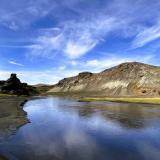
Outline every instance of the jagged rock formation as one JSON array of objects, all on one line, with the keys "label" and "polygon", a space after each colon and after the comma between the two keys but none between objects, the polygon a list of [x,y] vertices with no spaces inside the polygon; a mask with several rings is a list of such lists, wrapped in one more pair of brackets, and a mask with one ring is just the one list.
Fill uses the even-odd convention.
[{"label": "jagged rock formation", "polygon": [[136,62],[133,62],[129,63],[124,63],[112,68],[108,69],[105,70],[99,73],[94,74],[89,72],[85,72],[81,73],[77,76],[68,78],[65,78],[55,85],[53,87],[49,92],[50,93],[83,93],[81,94],[88,93],[88,95],[92,95],[91,94],[98,96],[98,95],[107,96],[160,96],[160,67],[148,65],[146,64]]},{"label": "jagged rock formation", "polygon": [[36,89],[33,87],[26,84],[28,83],[21,83],[21,81],[17,78],[16,74],[11,74],[10,78],[6,81],[1,81],[0,83],[1,89],[1,93],[9,94],[20,95],[32,95],[37,93]]}]

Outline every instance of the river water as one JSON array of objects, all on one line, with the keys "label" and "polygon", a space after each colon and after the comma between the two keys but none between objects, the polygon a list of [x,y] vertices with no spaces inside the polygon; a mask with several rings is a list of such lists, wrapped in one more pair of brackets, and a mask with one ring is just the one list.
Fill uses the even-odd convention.
[{"label": "river water", "polygon": [[28,119],[31,121],[17,130],[17,132],[6,140],[0,143],[0,147],[4,154],[8,159],[19,160],[160,160],[160,106],[156,105],[134,104],[106,102],[78,102],[72,99],[57,98],[51,97],[47,97],[45,98],[30,100],[25,104],[24,109],[27,113]]}]

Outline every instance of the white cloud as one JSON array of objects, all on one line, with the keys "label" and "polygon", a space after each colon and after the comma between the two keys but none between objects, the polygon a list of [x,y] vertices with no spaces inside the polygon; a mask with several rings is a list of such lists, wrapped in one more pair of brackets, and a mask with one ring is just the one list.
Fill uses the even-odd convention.
[{"label": "white cloud", "polygon": [[[108,34],[113,31],[119,36],[125,38],[137,36],[133,44],[134,48],[142,46],[159,37],[159,30],[158,25],[142,31],[144,24],[140,22],[148,20],[156,22],[159,15],[159,4],[158,0],[155,1],[155,3],[144,0],[145,1],[136,1],[136,4],[134,1],[120,0],[116,0],[111,2],[105,1],[100,6],[100,3],[83,3],[79,0],[65,0],[62,2],[58,2],[51,0],[41,0],[35,1],[15,0],[14,2],[10,2],[11,5],[7,5],[7,3],[1,4],[2,6],[0,12],[0,24],[4,25],[8,27],[13,30],[17,30],[18,28],[32,24],[38,20],[43,18],[47,15],[49,15],[51,19],[55,20],[58,23],[52,28],[42,28],[40,33],[35,40],[32,45],[28,46],[31,55],[46,57],[53,57],[57,54],[63,54],[72,59],[78,58],[84,55],[90,51],[97,46],[100,42],[104,42],[109,36]],[[20,48],[24,47],[27,48],[27,46],[21,46],[17,45],[15,46]],[[87,4],[87,7],[82,6]],[[10,47],[14,47],[12,44]],[[30,29],[35,29],[34,27]],[[155,17],[153,21],[153,17]]]},{"label": "white cloud", "polygon": [[67,37],[66,42],[65,48],[64,49],[64,53],[71,58],[77,58],[85,54],[96,46],[103,38],[105,36],[111,31],[117,27],[116,25],[117,25],[115,18],[106,16],[106,15],[101,14],[96,17],[96,20],[94,16],[89,19],[82,20],[78,22],[77,21],[73,21],[65,23],[64,32],[66,35],[63,36]]},{"label": "white cloud", "polygon": [[42,28],[39,30],[44,32],[45,31],[49,32],[47,31],[60,31],[61,29],[57,27],[52,27],[54,28]]},{"label": "white cloud", "polygon": [[23,64],[17,63],[12,61],[8,61],[8,63],[19,66],[25,66]]},{"label": "white cloud", "polygon": [[79,58],[81,56],[85,54],[96,46],[96,43],[91,44],[88,42],[84,43],[83,41],[83,43],[81,42],[75,43],[77,42],[70,42],[72,41],[68,42],[66,48],[65,47],[64,53],[67,55],[71,58],[76,59],[74,58]]},{"label": "white cloud", "polygon": [[135,48],[143,47],[145,45],[155,40],[160,38],[160,23],[157,25],[155,25],[151,27],[147,28],[146,28],[137,35],[133,42],[132,47]]},{"label": "white cloud", "polygon": [[[1,15],[0,20],[0,24],[13,30],[15,30],[28,27],[29,25],[38,19],[45,16],[46,15],[53,9],[57,7],[57,3],[53,1],[52,0],[52,5],[50,5],[51,0],[43,1],[45,0],[32,1],[34,0],[29,1],[23,0],[15,0],[14,2],[12,1],[7,2],[7,0],[3,2],[1,2],[1,8],[0,13]],[[7,4],[9,3],[10,5]]]},{"label": "white cloud", "polygon": [[34,56],[49,57],[53,57],[62,46],[63,38],[61,34],[54,36],[53,37],[49,35],[43,36],[38,37],[35,44],[28,46],[29,52],[29,54]]},{"label": "white cloud", "polygon": [[65,77],[68,77],[77,75],[80,71],[81,70],[69,70],[65,69],[61,70],[59,67],[58,69],[54,69],[42,71],[27,71],[23,70],[21,71],[12,70],[8,71],[4,70],[0,70],[0,75],[1,79],[2,77],[4,78],[0,80],[5,80],[9,78],[11,73],[16,73],[18,77],[23,82],[25,82],[29,84],[37,84],[41,83],[48,84],[56,84],[57,82]]},{"label": "white cloud", "polygon": [[66,66],[60,66],[59,69],[61,70],[65,70]]},{"label": "white cloud", "polygon": [[70,63],[68,64],[71,64],[73,66],[77,66],[78,62],[73,60],[72,60],[68,62]]},{"label": "white cloud", "polygon": [[59,24],[58,30],[53,28],[53,29],[49,28],[47,34],[46,32],[41,35],[36,39],[36,43],[30,47],[30,54],[34,55],[45,56],[51,56],[55,53],[62,53],[68,57],[72,59],[75,59],[80,57],[85,54],[91,50],[98,44],[102,41],[105,36],[111,31],[113,31],[116,27],[120,25],[119,22],[117,22],[115,18],[106,16],[102,14],[98,15],[95,20],[95,17],[91,17],[90,19],[82,19],[78,21],[73,20],[71,21],[67,21],[63,23]]},{"label": "white cloud", "polygon": [[99,65],[99,61],[96,59],[92,60],[90,60],[86,62],[86,65],[89,66],[98,66]]},{"label": "white cloud", "polygon": [[75,69],[68,67],[72,62],[66,62],[65,65],[55,68],[49,69],[51,70],[37,71],[26,71],[24,70],[20,71],[12,70],[8,71],[4,70],[0,70],[0,77],[3,77],[4,80],[9,78],[10,74],[13,73],[17,73],[18,77],[20,78],[22,82],[26,82],[30,84],[37,84],[41,83],[50,84],[55,84],[60,80],[66,77],[76,76],[79,73],[85,71],[95,72],[99,72],[103,71],[103,70],[114,66],[124,62],[128,62],[139,61],[140,57],[141,58],[141,62],[150,63],[154,56],[154,55],[149,54],[151,55],[146,56],[143,58],[138,56],[132,57],[120,57],[112,55],[112,56],[104,58],[98,59],[93,59],[81,62],[81,61],[73,61],[73,65],[74,63],[75,62],[76,64],[76,66],[72,65],[77,68]]}]

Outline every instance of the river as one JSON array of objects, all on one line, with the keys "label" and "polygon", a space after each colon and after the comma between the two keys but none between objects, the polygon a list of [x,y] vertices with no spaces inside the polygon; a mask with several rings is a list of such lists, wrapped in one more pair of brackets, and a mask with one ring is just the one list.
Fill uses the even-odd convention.
[{"label": "river", "polygon": [[23,108],[27,113],[27,118],[31,121],[18,129],[16,133],[4,140],[0,142],[0,150],[8,159],[15,160],[160,160],[160,106],[158,105],[137,104],[125,103],[101,102],[78,102],[74,99],[70,99],[51,97],[44,98],[40,98],[28,101]]}]

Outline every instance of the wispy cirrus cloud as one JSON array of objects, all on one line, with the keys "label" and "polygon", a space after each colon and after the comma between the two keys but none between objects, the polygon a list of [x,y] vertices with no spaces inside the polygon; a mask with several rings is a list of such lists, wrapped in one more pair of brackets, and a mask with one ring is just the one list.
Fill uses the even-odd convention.
[{"label": "wispy cirrus cloud", "polygon": [[[53,9],[57,7],[57,3],[54,1],[51,2],[50,0],[45,1],[43,0],[34,1],[32,0],[28,1],[24,0],[20,0],[10,1],[6,0],[1,2],[1,8],[0,13],[1,15],[0,20],[0,24],[12,30],[16,30],[28,27],[35,21],[40,18],[45,16]],[[52,5],[49,4],[52,3]],[[10,5],[7,4],[9,3]]]},{"label": "wispy cirrus cloud", "polygon": [[[16,48],[29,48],[28,52],[32,54],[31,55],[47,57],[54,57],[55,54],[63,54],[67,56],[72,59],[78,58],[84,55],[95,48],[99,44],[104,40],[107,41],[108,35],[109,33],[114,31],[117,36],[125,38],[131,37],[135,40],[132,43],[133,48],[137,48],[142,46],[150,42],[155,39],[158,35],[158,26],[154,26],[148,29],[144,22],[149,20],[154,24],[159,17],[158,15],[160,6],[160,2],[157,0],[154,1],[154,3],[146,0],[131,1],[123,0],[116,0],[112,2],[102,0],[103,3],[99,3],[95,0],[93,4],[84,1],[78,0],[64,0],[63,3],[52,0],[27,1],[23,0],[16,0],[16,2],[9,2],[12,4],[8,6],[6,2],[1,4],[2,8],[0,11],[1,16],[0,19],[0,24],[5,25],[14,30],[20,29],[24,27],[29,26],[33,24],[40,19],[40,20],[46,16],[53,20],[53,27],[41,29],[41,32],[36,36],[38,38],[32,37],[32,44],[28,46],[22,46],[16,45]],[[54,23],[54,19],[56,19],[56,26]],[[8,47],[14,47],[12,44]],[[142,14],[137,14],[140,12]]]},{"label": "wispy cirrus cloud", "polygon": [[[103,42],[107,43],[108,38],[110,38],[109,33],[114,32],[117,37],[125,39],[127,38],[131,38],[134,40],[129,42],[131,43],[133,49],[140,47],[150,42],[159,37],[159,26],[154,26],[150,28],[143,22],[151,20],[149,22],[155,24],[159,18],[158,14],[158,10],[160,6],[160,3],[157,1],[154,3],[143,1],[138,1],[135,4],[134,1],[118,0],[113,1],[115,2],[110,3],[105,2],[103,6],[100,8],[92,6],[90,9],[93,13],[89,13],[85,9],[76,6],[81,2],[78,0],[67,5],[68,8],[73,11],[77,14],[78,19],[73,17],[71,19],[67,19],[62,22],[58,22],[58,29],[59,35],[53,35],[53,30],[48,29],[48,35],[44,34],[40,35],[37,39],[37,43],[33,47],[32,55],[37,55],[50,56],[58,53],[63,54],[72,59],[78,58],[88,53],[96,47]],[[148,14],[150,10],[153,14]],[[139,12],[144,14],[134,14]],[[148,7],[145,6],[148,4]],[[130,46],[127,47],[130,48]]]},{"label": "wispy cirrus cloud", "polygon": [[145,45],[151,42],[160,38],[160,23],[158,23],[158,24],[151,27],[148,27],[143,30],[137,35],[132,44],[132,47],[135,48],[143,47]]},{"label": "wispy cirrus cloud", "polygon": [[[52,55],[55,53],[62,53],[72,59],[78,58],[91,50],[101,42],[105,36],[115,29],[119,24],[120,26],[120,22],[117,22],[115,18],[113,17],[109,17],[102,14],[103,15],[99,15],[96,19],[93,17],[90,19],[83,19],[79,20],[79,22],[72,20],[74,21],[68,21],[60,24],[60,27],[58,27],[58,30],[53,28],[53,29],[50,28],[47,33],[48,34],[45,33],[41,35],[36,39],[36,42],[33,46],[32,44],[30,52],[32,55],[36,55],[47,56]],[[55,31],[59,31],[56,34]]]},{"label": "wispy cirrus cloud", "polygon": [[103,15],[99,14],[96,19],[93,17],[89,19],[84,20],[77,22],[72,21],[65,24],[65,33],[67,37],[65,47],[63,52],[71,58],[77,58],[87,53],[88,52],[100,43],[107,34],[112,31],[117,27],[118,23],[117,23],[115,18],[113,17],[109,17],[102,14]]},{"label": "wispy cirrus cloud", "polygon": [[10,61],[8,61],[8,63],[19,66],[23,67],[24,65],[16,62]]}]

